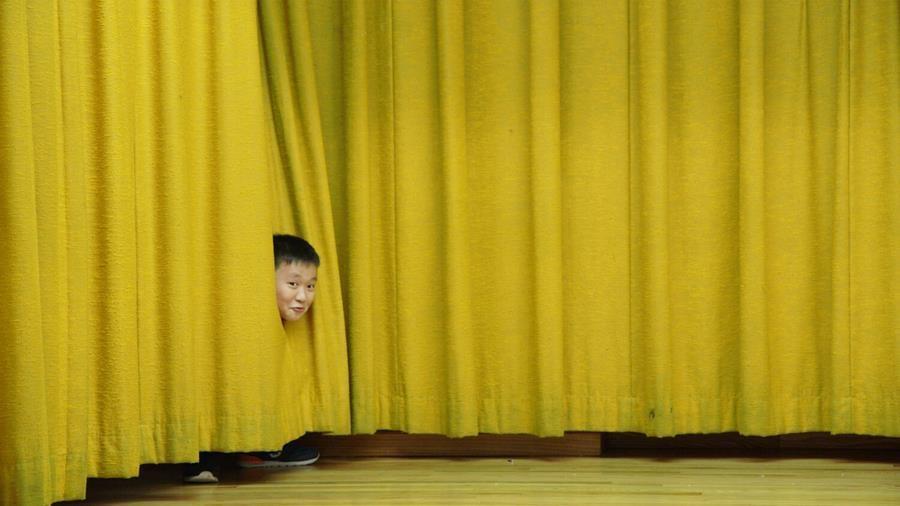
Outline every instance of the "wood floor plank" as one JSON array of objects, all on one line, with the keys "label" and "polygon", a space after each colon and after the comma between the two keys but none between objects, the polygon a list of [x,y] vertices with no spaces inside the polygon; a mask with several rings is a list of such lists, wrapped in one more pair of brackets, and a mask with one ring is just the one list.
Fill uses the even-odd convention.
[{"label": "wood floor plank", "polygon": [[238,505],[337,504],[508,504],[512,505],[587,504],[733,504],[802,505],[843,504],[900,505],[900,461],[894,453],[875,458],[691,457],[656,457],[636,456],[540,458],[411,459],[389,458],[325,459],[307,468],[280,470],[225,470],[220,485],[181,485],[177,466],[144,466],[141,478],[129,480],[90,480],[88,504],[152,504],[156,506],[192,504]]}]

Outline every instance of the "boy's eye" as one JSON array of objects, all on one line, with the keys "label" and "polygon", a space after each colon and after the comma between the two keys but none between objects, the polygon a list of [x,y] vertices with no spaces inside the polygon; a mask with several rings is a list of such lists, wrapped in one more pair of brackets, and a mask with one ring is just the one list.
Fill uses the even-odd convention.
[{"label": "boy's eye", "polygon": [[298,283],[294,282],[290,282],[289,281],[288,286],[292,288],[296,288],[298,285],[299,287]]},{"label": "boy's eye", "polygon": [[309,285],[306,287],[310,290],[314,290],[315,289],[315,285],[311,285],[313,284]]}]

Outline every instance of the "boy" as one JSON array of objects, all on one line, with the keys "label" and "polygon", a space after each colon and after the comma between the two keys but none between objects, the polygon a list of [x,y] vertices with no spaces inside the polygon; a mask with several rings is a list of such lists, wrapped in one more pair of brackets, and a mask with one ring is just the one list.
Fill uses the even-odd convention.
[{"label": "boy", "polygon": [[[304,239],[290,235],[274,235],[273,239],[275,263],[276,300],[283,326],[288,322],[299,320],[308,312],[314,300],[318,266],[320,262],[319,256],[313,247]],[[256,452],[239,455],[238,466],[246,468],[277,467],[289,467],[313,464],[320,457],[317,450],[300,446],[298,440],[293,440],[283,446],[282,450],[277,452]],[[186,465],[183,472],[183,480],[187,483],[218,483],[215,473],[218,467],[218,456],[211,452],[201,452],[199,463]]]}]

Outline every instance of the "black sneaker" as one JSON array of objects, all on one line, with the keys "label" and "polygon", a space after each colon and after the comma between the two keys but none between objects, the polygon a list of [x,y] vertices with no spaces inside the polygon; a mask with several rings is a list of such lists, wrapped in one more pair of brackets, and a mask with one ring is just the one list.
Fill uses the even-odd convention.
[{"label": "black sneaker", "polygon": [[319,453],[315,448],[302,447],[296,439],[284,445],[280,452],[255,452],[240,455],[237,462],[239,467],[246,468],[269,468],[302,466],[309,465],[315,462],[319,459]]},{"label": "black sneaker", "polygon": [[199,463],[185,464],[182,469],[182,478],[184,483],[205,484],[218,483],[218,479],[216,475],[219,470],[218,460],[212,455],[206,452],[202,452],[199,457]]}]

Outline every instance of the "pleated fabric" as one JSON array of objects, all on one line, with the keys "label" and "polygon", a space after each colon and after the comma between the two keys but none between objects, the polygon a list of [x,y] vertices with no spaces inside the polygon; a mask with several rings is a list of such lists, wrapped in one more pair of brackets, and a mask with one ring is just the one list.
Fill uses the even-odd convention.
[{"label": "pleated fabric", "polygon": [[[384,429],[464,435],[487,432],[557,435],[566,430],[639,431],[655,435],[736,430],[749,435],[823,430],[900,436],[900,287],[900,6],[879,0],[699,1],[345,0],[341,2],[111,2],[0,2],[0,259],[8,269],[0,279],[0,503],[32,504],[82,496],[86,476],[134,476],[140,463],[192,461],[200,450],[270,450],[310,429],[363,433]],[[306,235],[323,256],[321,291],[310,318],[282,330],[273,303],[271,231]]]},{"label": "pleated fabric", "polygon": [[[0,259],[7,270],[0,278],[0,415],[0,504],[40,504],[83,497],[87,476],[134,477],[140,463],[197,461],[198,452],[276,449],[309,429],[348,430],[343,339],[323,352],[282,329],[274,302],[272,234],[275,217],[267,115],[255,2],[66,1],[0,2]],[[309,371],[312,349],[330,359],[337,379]],[[319,304],[329,309],[340,305],[340,292],[320,294]],[[329,263],[335,251],[324,246]]]},{"label": "pleated fabric", "polygon": [[459,436],[483,432],[559,434],[566,430],[639,431],[654,435],[730,431],[761,435],[813,430],[900,435],[900,368],[896,367],[900,345],[900,208],[898,3],[875,1],[496,1],[437,2],[348,0],[343,2],[290,2],[280,6],[290,26],[304,18],[310,39],[285,50],[311,55],[303,79],[295,82],[301,102],[312,93],[317,101],[341,267],[349,344],[353,431],[394,429]]},{"label": "pleated fabric", "polygon": [[305,378],[299,404],[313,410],[305,413],[313,430],[348,434],[350,430],[349,386],[346,331],[338,260],[319,107],[312,61],[308,19],[304,9],[289,9],[286,2],[265,1],[259,4],[259,19],[261,30],[261,48],[268,101],[267,116],[269,126],[267,144],[269,148],[272,185],[271,197],[274,204],[273,229],[280,233],[288,233],[303,236],[316,248],[321,260],[317,275],[316,300],[309,314],[297,323],[286,325],[290,360]]}]

